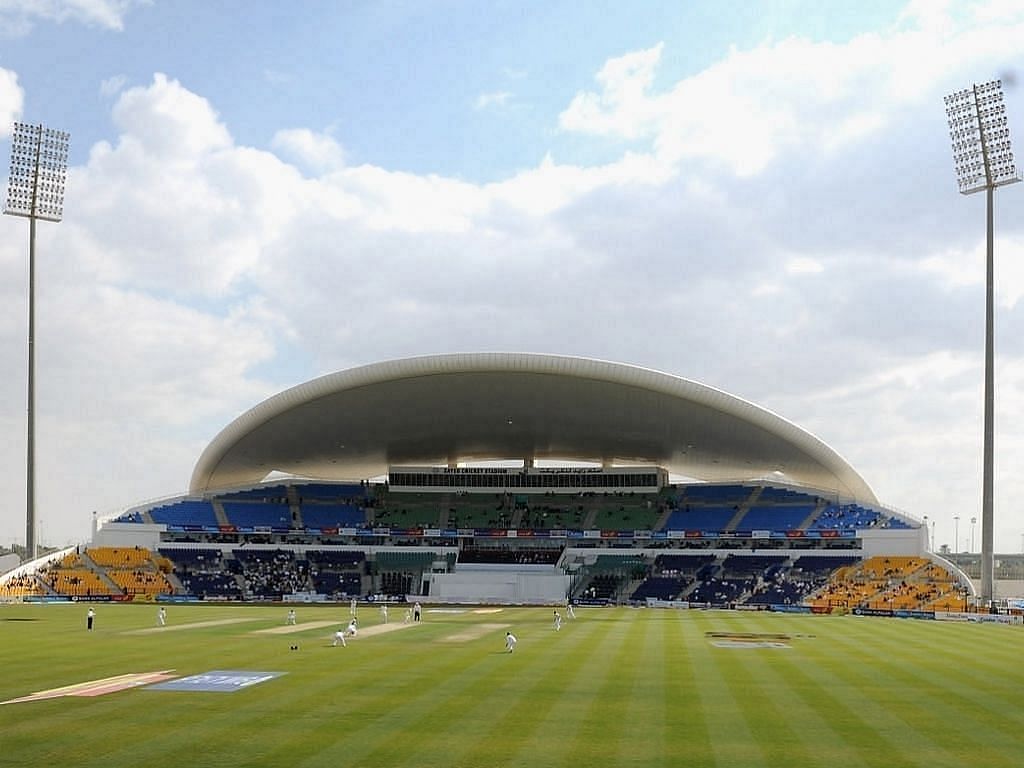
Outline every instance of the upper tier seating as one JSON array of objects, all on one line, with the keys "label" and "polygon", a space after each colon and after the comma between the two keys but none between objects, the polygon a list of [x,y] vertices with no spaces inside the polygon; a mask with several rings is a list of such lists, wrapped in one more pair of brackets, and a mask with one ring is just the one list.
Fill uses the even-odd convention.
[{"label": "upper tier seating", "polygon": [[710,483],[706,484],[696,484],[683,486],[677,499],[677,505],[683,506],[687,504],[696,505],[720,505],[736,506],[746,502],[750,497],[753,491],[751,486],[738,484],[720,485]]},{"label": "upper tier seating", "polygon": [[737,511],[730,507],[719,507],[694,507],[690,509],[677,509],[670,514],[665,526],[665,530],[704,531],[715,532],[724,530]]},{"label": "upper tier seating", "polygon": [[304,504],[310,501],[338,502],[347,501],[359,503],[368,495],[370,488],[354,483],[341,483],[337,484],[321,483],[299,483],[292,486],[300,504]]},{"label": "upper tier seating", "polygon": [[246,502],[222,501],[222,507],[229,523],[241,529],[252,528],[290,529],[292,525],[292,517],[290,507],[284,503],[262,502]]},{"label": "upper tier seating", "polygon": [[854,504],[836,505],[832,504],[825,508],[809,526],[810,530],[851,530],[875,527],[882,518],[877,510],[870,509]]},{"label": "upper tier seating", "polygon": [[187,499],[155,507],[149,510],[150,515],[155,523],[181,527],[208,527],[216,529],[219,525],[213,505],[209,500],[191,500]]},{"label": "upper tier seating", "polygon": [[217,499],[221,501],[266,501],[283,503],[287,500],[288,486],[280,484],[269,486],[262,486],[249,489],[228,491],[218,494]]},{"label": "upper tier seating", "polygon": [[804,504],[800,505],[786,504],[762,505],[760,502],[749,508],[736,525],[736,530],[751,531],[787,531],[799,529],[803,523],[813,512],[816,507],[812,504]]},{"label": "upper tier seating", "polygon": [[445,499],[445,494],[406,493],[389,491],[378,498],[378,505],[374,511],[374,524],[399,528],[435,528],[440,526],[441,509]]},{"label": "upper tier seating", "polygon": [[305,503],[302,507],[301,512],[303,525],[310,529],[322,529],[360,527],[366,526],[366,514],[362,508],[348,503]]}]

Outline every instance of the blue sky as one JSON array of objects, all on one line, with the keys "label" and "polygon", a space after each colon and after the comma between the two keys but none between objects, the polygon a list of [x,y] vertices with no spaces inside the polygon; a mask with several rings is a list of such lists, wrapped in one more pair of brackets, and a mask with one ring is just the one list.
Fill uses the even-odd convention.
[{"label": "blue sky", "polygon": [[[984,200],[957,195],[942,97],[953,90],[1004,75],[1011,134],[1021,142],[1024,9],[1007,0],[982,2],[392,3],[134,2],[130,0],[0,1],[0,153],[8,153],[11,121],[43,122],[73,134],[64,222],[40,227],[38,274],[38,501],[44,540],[63,543],[87,536],[89,514],[183,491],[201,450],[224,425],[265,397],[318,375],[390,358],[459,351],[533,351],[604,358],[686,376],[761,404],[815,433],[853,463],[885,503],[936,521],[936,544],[953,543],[953,516],[980,515]],[[1023,186],[997,193],[997,548],[1018,552],[1024,545],[1024,337]],[[26,225],[3,216],[0,259],[0,429],[14,437],[0,448],[0,459],[16,479],[24,465]],[[0,542],[22,538],[24,501],[16,481],[0,520]]]},{"label": "blue sky", "polygon": [[867,1],[850,8],[813,2],[729,3],[712,2],[625,4],[621,3],[315,2],[289,4],[240,2],[125,4],[119,28],[66,21],[58,24],[30,16],[31,33],[5,38],[1,62],[13,65],[26,92],[25,113],[76,127],[73,159],[82,161],[92,143],[110,135],[109,104],[98,84],[123,78],[123,87],[147,83],[155,71],[165,72],[210,100],[239,143],[264,148],[278,129],[296,124],[331,133],[343,143],[351,161],[416,173],[436,173],[477,181],[492,181],[536,164],[548,151],[564,162],[593,162],[613,158],[622,148],[619,142],[590,142],[585,146],[557,131],[557,114],[609,57],[664,42],[665,49],[653,88],[661,89],[721,58],[731,47],[744,48],[792,36],[838,42],[896,20],[900,5]]}]

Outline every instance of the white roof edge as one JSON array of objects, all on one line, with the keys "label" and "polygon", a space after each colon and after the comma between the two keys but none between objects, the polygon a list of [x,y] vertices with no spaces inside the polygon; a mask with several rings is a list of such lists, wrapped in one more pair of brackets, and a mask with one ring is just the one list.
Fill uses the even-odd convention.
[{"label": "white roof edge", "polygon": [[877,503],[877,499],[870,487],[851,465],[822,440],[790,421],[756,404],[699,382],[644,367],[590,358],[537,353],[479,352],[428,355],[382,361],[320,376],[271,396],[239,416],[218,433],[204,450],[195,466],[190,483],[191,490],[202,489],[222,458],[239,439],[261,425],[297,406],[339,392],[385,382],[436,374],[471,372],[507,372],[547,374],[588,378],[637,387],[686,399],[740,418],[796,445],[832,471],[853,497]]}]

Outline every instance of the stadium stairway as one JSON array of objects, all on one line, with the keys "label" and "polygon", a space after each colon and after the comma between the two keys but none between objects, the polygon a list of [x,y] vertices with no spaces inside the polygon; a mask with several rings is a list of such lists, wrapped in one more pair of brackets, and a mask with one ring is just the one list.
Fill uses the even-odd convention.
[{"label": "stadium stairway", "polygon": [[666,505],[665,507],[659,516],[652,530],[660,531],[664,529],[674,509],[671,505]]},{"label": "stadium stairway", "polygon": [[739,504],[735,513],[723,528],[724,531],[734,531],[739,525],[743,518],[762,493],[763,487],[759,486],[753,490],[747,498]]},{"label": "stadium stairway", "polygon": [[447,528],[449,524],[449,513],[453,506],[453,502],[452,495],[449,493],[443,495],[440,499],[440,509],[438,523],[437,523],[440,528]]},{"label": "stadium stairway", "polygon": [[827,506],[827,502],[823,499],[819,499],[818,503],[806,519],[801,522],[799,530],[805,531],[809,530],[811,526],[824,510]]},{"label": "stadium stairway", "polygon": [[94,561],[88,554],[88,550],[84,549],[79,554],[80,565],[91,571],[97,575],[102,583],[108,587],[112,594],[123,594],[124,590],[111,578],[105,569]]},{"label": "stadium stairway", "polygon": [[628,602],[629,598],[635,593],[640,586],[646,579],[642,578],[640,579],[632,579],[624,583],[620,588],[616,596],[616,602],[622,604],[620,603]]},{"label": "stadium stairway", "polygon": [[301,503],[298,488],[294,485],[288,485],[286,492],[287,503],[290,511],[293,523],[293,527],[297,527],[300,530],[304,530],[305,526],[302,519],[301,508]]},{"label": "stadium stairway", "polygon": [[231,523],[226,513],[220,500],[218,499],[212,499],[211,503],[218,525],[223,526],[229,526]]},{"label": "stadium stairway", "polygon": [[174,595],[184,595],[187,591],[177,575],[172,571],[164,572],[164,576],[172,587]]}]

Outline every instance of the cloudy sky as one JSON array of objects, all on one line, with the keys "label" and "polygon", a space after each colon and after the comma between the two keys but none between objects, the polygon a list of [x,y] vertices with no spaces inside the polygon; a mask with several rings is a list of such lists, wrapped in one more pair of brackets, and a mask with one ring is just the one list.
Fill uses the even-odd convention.
[{"label": "cloudy sky", "polygon": [[[1012,137],[1024,143],[1024,9],[1019,2],[642,2],[202,2],[198,0],[0,0],[0,151],[7,166],[12,121],[42,122],[73,134],[64,221],[39,224],[37,247],[37,510],[44,544],[85,540],[92,513],[185,491],[195,461],[213,435],[254,403],[312,377],[390,358],[459,351],[526,351],[597,357],[685,376],[760,404],[815,433],[852,463],[887,505],[935,520],[935,544],[954,544],[954,516],[959,515],[959,548],[965,548],[981,505],[985,200],[957,194],[942,96],[948,92],[1003,76]],[[1024,184],[996,193],[996,551],[1021,552],[1024,543],[1024,195]],[[0,508],[0,544],[24,540],[28,223],[0,217],[0,458],[9,478]]]}]

